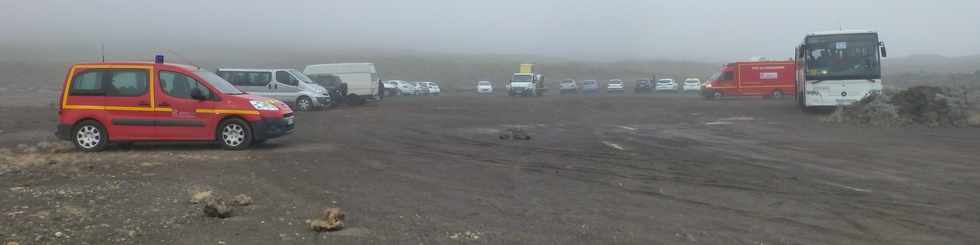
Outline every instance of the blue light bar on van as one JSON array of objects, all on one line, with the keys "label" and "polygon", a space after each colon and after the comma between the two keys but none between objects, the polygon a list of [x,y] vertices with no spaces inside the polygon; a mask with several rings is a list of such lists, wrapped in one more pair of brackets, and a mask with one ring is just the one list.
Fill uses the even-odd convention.
[{"label": "blue light bar on van", "polygon": [[164,63],[164,55],[162,54],[156,54],[155,57],[155,63],[160,64]]}]

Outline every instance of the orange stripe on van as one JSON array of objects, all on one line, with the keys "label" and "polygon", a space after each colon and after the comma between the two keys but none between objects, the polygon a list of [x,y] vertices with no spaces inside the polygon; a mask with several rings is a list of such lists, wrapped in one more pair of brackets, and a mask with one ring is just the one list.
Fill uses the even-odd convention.
[{"label": "orange stripe on van", "polygon": [[260,111],[249,110],[245,110],[225,109],[198,109],[194,111],[197,113],[204,113],[225,114],[231,114],[252,115],[260,115]]}]

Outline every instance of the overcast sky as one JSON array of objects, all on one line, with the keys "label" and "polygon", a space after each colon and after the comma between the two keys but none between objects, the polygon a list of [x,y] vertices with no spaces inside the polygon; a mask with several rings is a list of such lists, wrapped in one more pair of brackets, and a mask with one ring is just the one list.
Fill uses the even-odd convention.
[{"label": "overcast sky", "polygon": [[787,58],[806,33],[841,28],[878,30],[892,55],[927,54],[958,56],[980,54],[980,0],[913,1],[909,0],[813,0],[807,1],[763,0],[699,0],[677,1],[629,0],[489,0],[477,1],[455,0],[404,0],[382,1],[360,0],[274,1],[223,0],[197,1],[169,0],[165,1],[117,0],[36,0],[32,1],[6,1],[0,11],[0,41],[7,46],[43,48],[68,43],[95,48],[101,41],[111,46],[137,49],[235,46],[257,48],[291,47],[297,49],[368,49],[375,48],[464,53],[543,55],[577,59],[661,59],[721,61],[753,56]]}]

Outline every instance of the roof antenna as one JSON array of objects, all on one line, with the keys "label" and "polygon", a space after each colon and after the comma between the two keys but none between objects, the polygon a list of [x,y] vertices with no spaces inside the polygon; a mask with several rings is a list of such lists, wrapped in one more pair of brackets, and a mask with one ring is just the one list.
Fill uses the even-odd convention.
[{"label": "roof antenna", "polygon": [[194,62],[179,54],[179,53],[169,49],[165,48],[160,48],[163,50],[167,52],[172,53],[177,56],[181,59],[186,61],[187,62],[191,65],[195,67],[199,70],[201,69],[200,66],[197,65],[193,63]]},{"label": "roof antenna", "polygon": [[101,44],[100,42],[101,46],[101,59],[102,63],[105,63],[105,46],[103,41]]}]

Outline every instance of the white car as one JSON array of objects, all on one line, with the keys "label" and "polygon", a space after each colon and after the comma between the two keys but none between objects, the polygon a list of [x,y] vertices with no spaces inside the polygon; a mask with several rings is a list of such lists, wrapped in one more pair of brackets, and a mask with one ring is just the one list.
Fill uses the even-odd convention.
[{"label": "white car", "polygon": [[438,84],[439,83],[433,82],[423,81],[425,82],[417,82],[418,86],[415,88],[419,91],[424,95],[438,95],[441,93],[441,89]]},{"label": "white car", "polygon": [[700,91],[701,85],[701,83],[700,79],[694,78],[688,78],[684,81],[682,89],[685,92],[696,92]]},{"label": "white car", "polygon": [[384,82],[384,86],[386,90],[392,91],[396,91],[397,95],[416,95],[416,85],[405,81],[397,80],[392,80]]},{"label": "white car", "polygon": [[559,85],[559,90],[560,94],[577,94],[578,92],[578,88],[575,80],[570,79],[566,79],[566,80],[561,81]]},{"label": "white car", "polygon": [[492,94],[494,90],[493,85],[490,81],[479,81],[477,85],[477,87],[478,93],[483,94]]},{"label": "white car", "polygon": [[655,87],[655,91],[676,91],[676,85],[673,79],[661,79],[657,80]]},{"label": "white car", "polygon": [[624,94],[625,92],[624,84],[623,80],[619,79],[613,79],[608,81],[607,86],[607,93],[610,94]]}]

